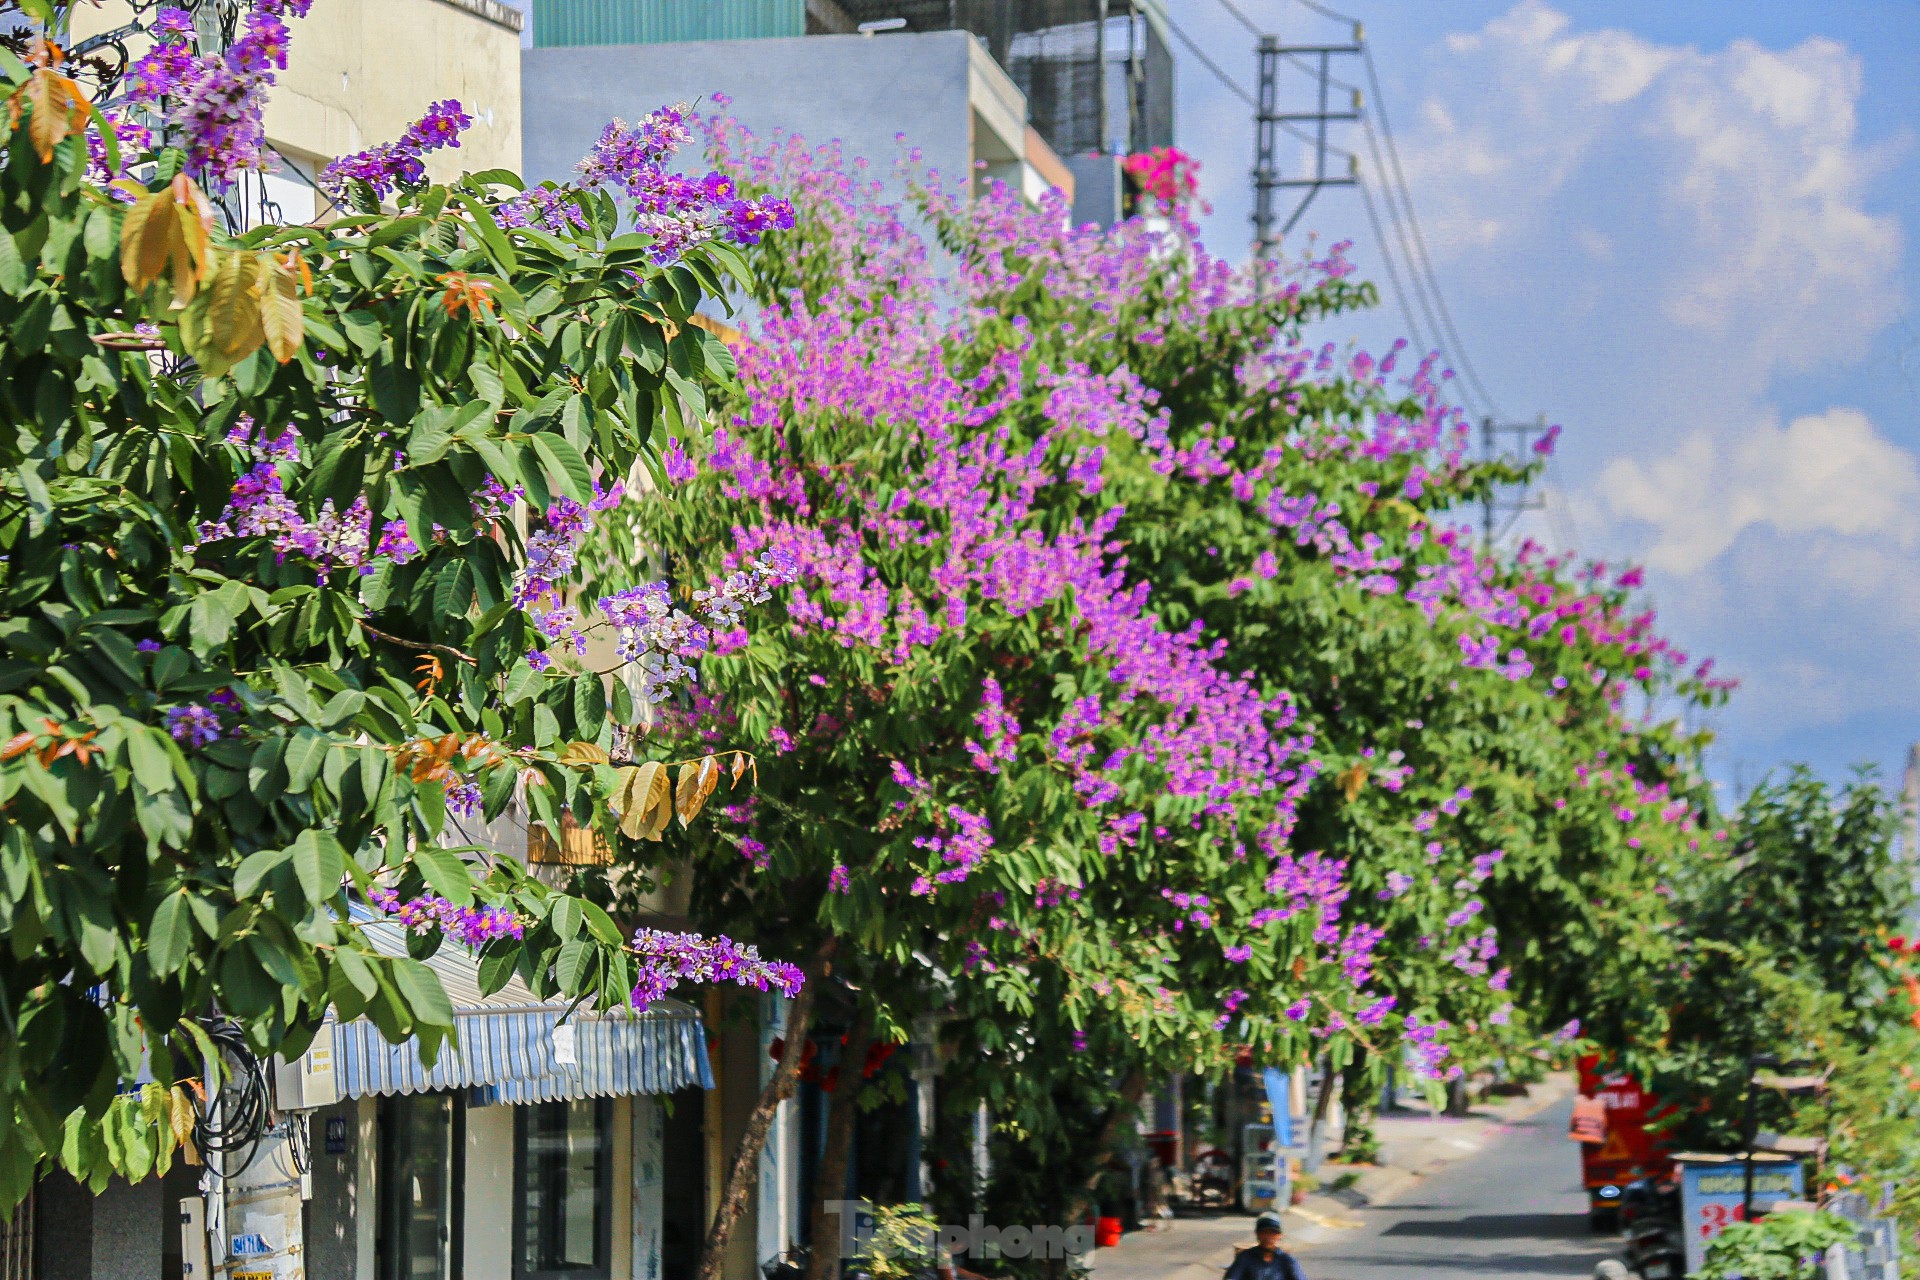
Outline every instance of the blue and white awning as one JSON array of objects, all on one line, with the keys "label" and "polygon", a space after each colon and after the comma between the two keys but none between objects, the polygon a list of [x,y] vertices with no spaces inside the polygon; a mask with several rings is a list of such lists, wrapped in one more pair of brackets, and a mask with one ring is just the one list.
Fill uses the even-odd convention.
[{"label": "blue and white awning", "polygon": [[[698,1011],[680,1001],[658,1000],[644,1014],[627,1009],[567,1014],[567,1005],[541,1002],[517,977],[490,996],[480,992],[477,960],[460,946],[448,945],[424,962],[437,973],[455,1008],[456,1034],[429,1071],[421,1061],[416,1040],[393,1045],[365,1018],[332,1024],[334,1068],[341,1098],[462,1089],[476,1090],[488,1102],[519,1103],[673,1092],[688,1087],[714,1088],[704,1030]],[[364,934],[379,952],[406,955],[406,936],[400,925],[354,912]]]}]

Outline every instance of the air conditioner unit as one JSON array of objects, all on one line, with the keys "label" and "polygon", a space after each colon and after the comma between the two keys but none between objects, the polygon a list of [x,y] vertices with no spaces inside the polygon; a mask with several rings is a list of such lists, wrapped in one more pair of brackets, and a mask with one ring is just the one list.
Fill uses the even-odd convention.
[{"label": "air conditioner unit", "polygon": [[340,1100],[333,1053],[332,1027],[324,1026],[305,1055],[294,1061],[276,1059],[275,1108],[282,1112],[311,1110],[333,1105]]}]

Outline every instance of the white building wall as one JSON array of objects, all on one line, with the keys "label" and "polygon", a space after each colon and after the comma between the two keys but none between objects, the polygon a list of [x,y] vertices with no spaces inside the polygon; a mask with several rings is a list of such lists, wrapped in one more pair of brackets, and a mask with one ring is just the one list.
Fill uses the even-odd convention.
[{"label": "white building wall", "polygon": [[664,1199],[665,1111],[655,1097],[643,1096],[632,1099],[630,1129],[631,1156],[628,1183],[631,1188],[630,1273],[632,1280],[661,1280]]},{"label": "white building wall", "polygon": [[467,1108],[466,1117],[463,1260],[464,1280],[512,1280],[512,1225],[516,1206],[514,1199],[515,1108],[504,1105]]}]

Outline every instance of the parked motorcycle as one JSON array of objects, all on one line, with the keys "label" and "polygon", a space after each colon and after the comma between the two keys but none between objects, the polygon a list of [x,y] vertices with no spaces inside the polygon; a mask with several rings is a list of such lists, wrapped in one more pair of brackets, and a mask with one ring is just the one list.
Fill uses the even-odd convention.
[{"label": "parked motorcycle", "polygon": [[1685,1274],[1685,1246],[1678,1186],[1663,1179],[1638,1179],[1626,1187],[1621,1198],[1620,1214],[1625,1242],[1624,1254],[1627,1265],[1644,1280],[1680,1280]]}]

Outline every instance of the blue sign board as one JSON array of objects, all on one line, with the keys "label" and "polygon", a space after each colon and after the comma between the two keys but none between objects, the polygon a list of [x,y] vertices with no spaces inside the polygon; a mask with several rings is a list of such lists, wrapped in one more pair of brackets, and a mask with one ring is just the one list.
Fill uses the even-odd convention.
[{"label": "blue sign board", "polygon": [[[1706,1249],[1711,1240],[1732,1223],[1744,1219],[1747,1173],[1745,1160],[1725,1157],[1696,1161],[1683,1155],[1675,1157],[1682,1175],[1682,1206],[1688,1274],[1696,1273],[1703,1266]],[[1801,1198],[1805,1179],[1800,1162],[1775,1156],[1755,1159],[1753,1170],[1753,1206],[1757,1211],[1779,1202]]]}]

